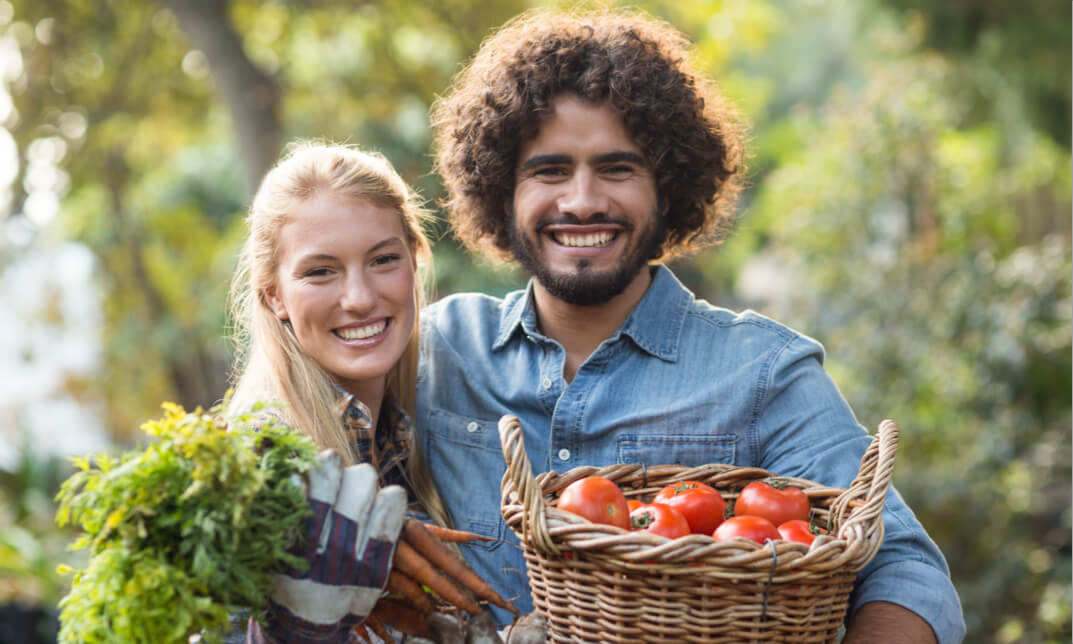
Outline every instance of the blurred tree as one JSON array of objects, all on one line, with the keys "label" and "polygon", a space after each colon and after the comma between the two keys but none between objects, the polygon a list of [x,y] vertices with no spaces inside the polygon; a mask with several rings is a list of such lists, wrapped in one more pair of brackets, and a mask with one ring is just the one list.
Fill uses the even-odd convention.
[{"label": "blurred tree", "polygon": [[1072,308],[1069,228],[1060,226],[1043,237],[1025,235],[1026,222],[1069,217],[1071,190],[1068,151],[1028,121],[981,124],[967,117],[950,77],[961,69],[941,57],[907,51],[913,40],[879,29],[872,39],[887,43],[888,63],[870,63],[867,84],[858,91],[839,91],[822,108],[796,116],[796,129],[804,134],[801,147],[785,157],[759,188],[754,211],[770,242],[762,252],[785,285],[765,306],[773,315],[821,339],[829,352],[828,366],[864,424],[874,428],[883,417],[894,417],[904,427],[895,482],[947,555],[965,607],[970,641],[1063,642],[1070,640],[1070,422]]},{"label": "blurred tree", "polygon": [[278,157],[282,136],[279,114],[280,102],[280,87],[274,78],[252,62],[246,54],[241,39],[232,26],[229,15],[230,2],[218,0],[166,0],[162,3],[176,16],[186,36],[206,60],[218,93],[227,106],[238,142],[246,178],[247,194],[253,194],[261,179]]},{"label": "blurred tree", "polygon": [[[80,241],[96,254],[104,298],[104,367],[100,379],[77,383],[80,396],[105,399],[108,425],[123,438],[165,398],[191,407],[217,400],[226,387],[231,352],[224,339],[226,290],[243,227],[242,212],[248,195],[277,156],[283,139],[318,136],[380,150],[431,200],[439,194],[438,182],[429,174],[427,107],[483,33],[523,8],[521,3],[481,1],[393,3],[310,2],[306,3],[82,1],[17,1],[8,30],[26,64],[12,91],[16,117],[7,126],[23,156],[41,138],[63,142],[59,163],[69,177],[61,215],[37,233]],[[441,247],[440,287],[453,290],[464,285],[472,262],[448,242]],[[483,270],[472,284],[494,290],[518,282],[512,272]],[[26,181],[15,181],[11,212],[22,213],[27,207]],[[22,163],[18,179],[32,175],[30,164]]]},{"label": "blurred tree", "polygon": [[[972,116],[978,123],[1000,117],[1015,104],[1026,110],[1031,121],[1060,145],[1070,148],[1073,105],[1071,97],[1071,60],[1068,53],[1073,45],[1071,4],[1042,0],[1023,0],[1017,3],[998,0],[947,0],[940,2],[921,0],[882,0],[885,4],[920,17],[925,24],[924,44],[962,63],[962,72],[949,79],[952,88],[972,94]],[[1004,85],[1003,102],[992,101],[996,85]]]}]

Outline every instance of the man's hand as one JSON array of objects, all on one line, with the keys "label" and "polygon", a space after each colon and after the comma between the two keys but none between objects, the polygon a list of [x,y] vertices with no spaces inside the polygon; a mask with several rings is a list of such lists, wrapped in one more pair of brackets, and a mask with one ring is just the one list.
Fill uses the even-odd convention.
[{"label": "man's hand", "polygon": [[852,620],[842,644],[871,644],[877,642],[888,644],[936,644],[936,638],[929,624],[915,613],[899,605],[887,602],[870,602],[860,607]]},{"label": "man's hand", "polygon": [[251,622],[247,640],[254,643],[281,640],[289,642],[347,642],[351,628],[371,613],[386,584],[396,543],[403,523],[407,500],[405,491],[399,485],[379,489],[377,472],[370,464],[363,464],[342,468],[340,455],[328,449],[318,455],[319,466],[310,472],[307,494],[313,513],[306,523],[306,533],[295,554],[310,562],[307,571],[288,570],[274,577],[265,630]]}]

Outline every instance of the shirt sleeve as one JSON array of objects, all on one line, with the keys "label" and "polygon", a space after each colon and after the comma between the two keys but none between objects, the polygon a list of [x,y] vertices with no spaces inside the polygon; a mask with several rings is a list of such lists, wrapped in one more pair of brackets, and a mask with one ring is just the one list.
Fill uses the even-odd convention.
[{"label": "shirt sleeve", "polygon": [[[817,342],[796,334],[775,350],[757,388],[758,393],[756,425],[760,451],[761,467],[784,476],[795,476],[838,487],[847,487],[859,471],[860,460],[872,439],[859,423],[835,384],[822,367],[823,349]],[[858,575],[850,603],[849,616],[853,615],[860,606],[871,601],[887,601],[908,608],[929,623],[941,644],[961,642],[965,634],[963,612],[943,555],[892,485],[887,497],[883,515],[885,539],[877,555]]]}]

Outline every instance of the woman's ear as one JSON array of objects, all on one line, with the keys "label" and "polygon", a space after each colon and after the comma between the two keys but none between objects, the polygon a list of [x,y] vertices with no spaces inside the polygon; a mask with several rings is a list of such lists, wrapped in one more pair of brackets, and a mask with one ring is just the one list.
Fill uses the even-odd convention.
[{"label": "woman's ear", "polygon": [[267,287],[262,290],[262,298],[279,319],[284,320],[290,319],[282,299],[278,295],[277,288],[273,285]]}]

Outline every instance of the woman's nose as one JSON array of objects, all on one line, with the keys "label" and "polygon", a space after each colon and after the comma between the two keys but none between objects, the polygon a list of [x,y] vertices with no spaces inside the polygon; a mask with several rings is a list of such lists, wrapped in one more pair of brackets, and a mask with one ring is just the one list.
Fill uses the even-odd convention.
[{"label": "woman's nose", "polygon": [[558,201],[558,210],[564,214],[572,214],[582,221],[596,214],[606,214],[608,209],[607,198],[597,178],[592,171],[586,168],[578,168],[564,186],[565,192]]},{"label": "woman's nose", "polygon": [[370,282],[363,273],[351,273],[347,277],[340,305],[345,310],[361,313],[367,313],[372,311],[376,304],[377,298],[375,290]]}]

